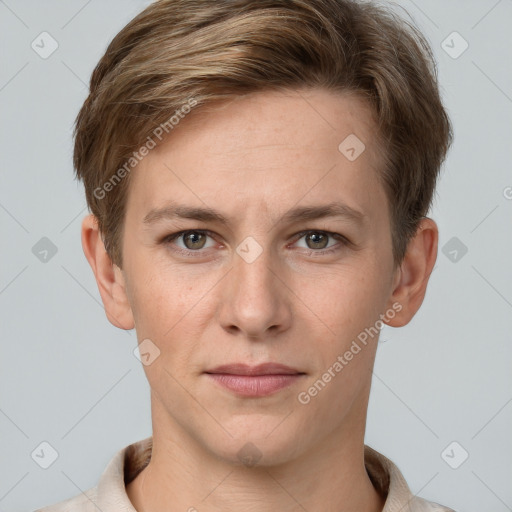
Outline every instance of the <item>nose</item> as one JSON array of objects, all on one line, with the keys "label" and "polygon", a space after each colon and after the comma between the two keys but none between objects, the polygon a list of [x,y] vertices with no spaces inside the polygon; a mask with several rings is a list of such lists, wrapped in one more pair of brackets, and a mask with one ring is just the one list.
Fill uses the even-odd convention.
[{"label": "nose", "polygon": [[221,326],[231,334],[249,338],[253,340],[265,340],[287,330],[291,326],[292,313],[290,300],[293,295],[287,287],[283,268],[266,249],[255,260],[250,262],[245,260],[237,254],[234,254],[233,267],[223,281],[222,295],[220,308],[218,313]]}]

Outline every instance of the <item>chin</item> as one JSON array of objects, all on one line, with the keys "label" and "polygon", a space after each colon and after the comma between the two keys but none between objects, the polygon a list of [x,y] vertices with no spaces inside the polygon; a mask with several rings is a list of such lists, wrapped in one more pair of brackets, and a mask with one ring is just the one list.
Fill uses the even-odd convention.
[{"label": "chin", "polygon": [[290,462],[304,452],[307,444],[303,433],[293,429],[291,424],[285,426],[287,419],[280,418],[276,421],[275,417],[266,417],[266,421],[254,418],[248,423],[245,417],[245,427],[239,426],[236,430],[232,424],[227,430],[231,433],[233,437],[225,436],[217,441],[211,440],[207,443],[211,452],[219,459],[231,465],[251,467],[267,467],[280,465]]}]

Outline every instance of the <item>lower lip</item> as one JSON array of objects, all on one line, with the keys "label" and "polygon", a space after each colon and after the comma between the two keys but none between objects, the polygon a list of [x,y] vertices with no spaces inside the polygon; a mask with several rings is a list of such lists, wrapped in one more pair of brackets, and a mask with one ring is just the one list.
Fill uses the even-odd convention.
[{"label": "lower lip", "polygon": [[303,374],[291,374],[253,375],[212,374],[206,374],[211,378],[224,387],[234,392],[239,395],[250,397],[258,397],[270,395],[295,383]]}]

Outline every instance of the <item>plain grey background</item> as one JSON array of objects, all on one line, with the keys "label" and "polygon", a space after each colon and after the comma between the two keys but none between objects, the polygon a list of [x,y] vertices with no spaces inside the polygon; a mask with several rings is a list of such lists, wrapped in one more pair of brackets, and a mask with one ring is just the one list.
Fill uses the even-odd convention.
[{"label": "plain grey background", "polygon": [[[149,388],[140,363],[132,354],[137,343],[135,332],[120,331],[108,323],[91,270],[83,254],[80,241],[80,221],[87,212],[82,185],[73,180],[71,128],[86,94],[91,72],[113,36],[149,2],[140,0],[70,1],[0,0],[1,67],[0,71],[1,149],[0,217],[2,240],[0,277],[1,342],[0,377],[0,512],[30,510],[68,498],[93,486],[116,451],[151,434]],[[383,328],[378,350],[369,410],[366,443],[390,457],[401,469],[413,493],[462,511],[512,511],[512,338],[512,174],[510,169],[512,134],[512,0],[432,0],[423,2],[406,0],[401,3],[430,40],[437,59],[444,100],[454,125],[455,141],[444,167],[432,214],[440,229],[439,255],[422,308],[410,324],[402,329]],[[47,470],[34,453],[53,454],[46,441],[59,455]]]}]

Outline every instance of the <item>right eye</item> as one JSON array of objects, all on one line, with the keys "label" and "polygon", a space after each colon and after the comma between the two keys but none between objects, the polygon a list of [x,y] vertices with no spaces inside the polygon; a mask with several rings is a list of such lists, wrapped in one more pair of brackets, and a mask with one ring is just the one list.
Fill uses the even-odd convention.
[{"label": "right eye", "polygon": [[[184,255],[192,255],[189,253],[195,253],[200,252],[201,249],[207,249],[213,246],[214,244],[207,246],[207,238],[211,236],[211,232],[204,230],[185,230],[166,236],[161,242],[167,246],[170,246],[170,249]],[[178,248],[172,248],[175,240],[181,241],[183,245],[176,244]]]}]

